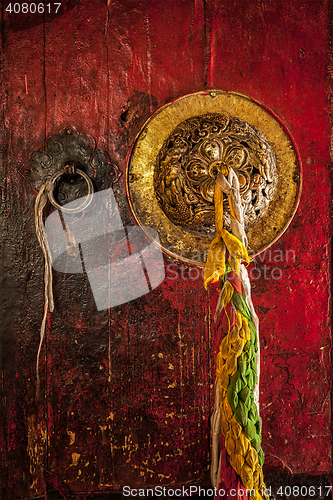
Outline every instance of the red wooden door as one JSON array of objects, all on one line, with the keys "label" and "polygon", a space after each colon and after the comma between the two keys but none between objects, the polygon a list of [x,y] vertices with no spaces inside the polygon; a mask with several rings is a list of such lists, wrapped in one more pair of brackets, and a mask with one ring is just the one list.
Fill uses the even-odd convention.
[{"label": "red wooden door", "polygon": [[[331,190],[328,113],[331,84],[326,78],[329,48],[329,0],[269,0],[246,2],[242,0],[64,1],[56,14],[54,3],[41,14],[9,13],[7,0],[2,5],[2,47],[1,208],[2,226],[1,261],[1,296],[2,441],[1,486],[3,499],[33,498],[53,488],[67,492],[119,492],[125,484],[133,488],[158,485],[209,484],[209,420],[213,405],[214,363],[210,322],[217,291],[205,292],[201,281],[189,279],[189,266],[178,261],[176,269],[182,269],[176,281],[169,268],[170,259],[165,256],[166,278],[158,288],[140,298],[109,310],[97,311],[86,275],[54,273],[55,311],[48,316],[46,340],[41,354],[42,401],[35,401],[36,362],[43,305],[43,259],[35,234],[33,209],[36,193],[20,172],[32,152],[44,146],[46,139],[70,124],[95,138],[99,149],[106,150],[123,174],[114,189],[124,225],[135,225],[126,196],[125,175],[132,144],[143,123],[157,108],[182,95],[199,90],[217,88],[245,94],[269,107],[285,123],[299,148],[304,168],[303,193],[295,218],[283,237],[255,265],[263,278],[252,280],[254,302],[261,320],[262,373],[261,378],[261,413],[263,420],[263,449],[267,457],[266,472],[276,479],[291,470],[310,486],[313,474],[321,478],[331,472],[330,353],[330,210]],[[281,280],[264,277],[264,266],[282,270]]]}]

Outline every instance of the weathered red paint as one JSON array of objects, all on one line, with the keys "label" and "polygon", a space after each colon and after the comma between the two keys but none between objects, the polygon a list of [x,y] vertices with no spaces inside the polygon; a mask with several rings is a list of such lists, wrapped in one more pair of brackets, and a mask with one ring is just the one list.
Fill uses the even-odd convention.
[{"label": "weathered red paint", "polygon": [[[45,396],[41,404],[35,401],[35,366],[43,301],[42,258],[34,232],[33,208],[35,193],[17,170],[25,164],[31,152],[41,147],[46,139],[70,123],[96,138],[98,148],[107,150],[124,174],[115,190],[125,224],[134,224],[125,195],[125,174],[132,138],[155,108],[192,91],[214,88],[239,92],[263,103],[278,115],[290,131],[298,147],[304,164],[303,193],[295,218],[285,234],[256,266],[264,274],[266,266],[280,268],[283,274],[280,280],[266,279],[252,280],[253,299],[261,319],[261,408],[264,452],[282,460],[294,473],[316,473],[331,472],[330,359],[330,210],[331,190],[327,101],[325,90],[328,43],[328,0],[277,0],[254,2],[239,0],[128,1],[64,2],[67,10],[40,23],[23,21],[4,12],[2,67],[3,125],[1,177],[3,197],[2,211],[4,239],[1,274],[6,297],[3,307],[2,359],[4,412],[1,420],[3,432],[2,499],[30,498],[56,482],[53,473],[73,491],[112,491],[125,484],[137,486],[207,481],[209,458],[209,425],[214,377],[214,340],[208,327],[217,297],[214,287],[208,296],[199,280],[188,279],[189,267],[180,263],[168,268],[165,282],[147,296],[109,311],[97,312],[86,276],[54,274],[56,307],[48,322],[48,332],[41,359],[41,373]],[[135,103],[135,91],[147,96],[129,121],[120,119],[126,109]],[[284,261],[274,262],[277,249],[283,251]],[[295,250],[295,260],[286,259],[287,250]]]}]

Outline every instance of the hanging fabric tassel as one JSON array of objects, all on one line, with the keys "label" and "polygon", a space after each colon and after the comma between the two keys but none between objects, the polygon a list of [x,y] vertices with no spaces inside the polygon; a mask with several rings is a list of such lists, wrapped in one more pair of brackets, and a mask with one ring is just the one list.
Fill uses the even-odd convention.
[{"label": "hanging fabric tassel", "polygon": [[[246,269],[242,262],[251,262],[245,246],[247,241],[244,229],[243,210],[239,192],[239,184],[236,174],[224,165],[216,183],[214,192],[216,236],[211,245],[204,273],[204,285],[207,289],[208,284],[220,281],[220,292],[214,319],[214,330],[220,345],[216,360],[216,389],[215,408],[212,418],[212,456],[211,477],[213,486],[225,494],[218,494],[217,498],[235,498],[230,492],[234,489],[239,497],[263,500],[268,498],[263,478],[262,468],[264,457],[261,447],[261,421],[258,411],[259,354],[258,321],[251,299],[249,282]],[[223,190],[227,194],[231,213],[233,235],[223,228]],[[228,174],[228,182],[224,176]]]},{"label": "hanging fabric tassel", "polygon": [[52,312],[54,309],[54,305],[52,285],[52,258],[47,240],[45,228],[43,220],[43,211],[48,199],[48,183],[46,182],[41,188],[37,196],[35,203],[35,218],[36,234],[44,255],[45,264],[44,269],[44,311],[40,331],[40,339],[36,363],[36,399],[40,399],[40,388],[39,365],[41,350],[45,334],[46,322],[48,309]]}]

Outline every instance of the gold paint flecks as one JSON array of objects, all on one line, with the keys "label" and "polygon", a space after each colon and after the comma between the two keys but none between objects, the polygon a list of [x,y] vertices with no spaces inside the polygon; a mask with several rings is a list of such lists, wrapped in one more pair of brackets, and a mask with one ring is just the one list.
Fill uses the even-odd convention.
[{"label": "gold paint flecks", "polygon": [[71,466],[76,466],[78,465],[81,454],[77,453],[72,453],[72,462]]},{"label": "gold paint flecks", "polygon": [[70,438],[70,446],[74,444],[75,440],[75,433],[67,430],[67,433]]},{"label": "gold paint flecks", "polygon": [[37,419],[35,415],[30,415],[27,420],[27,453],[29,461],[29,468],[32,479],[30,489],[34,490],[38,483],[43,481],[41,473],[41,467],[45,460],[47,436],[46,426],[42,422]]}]

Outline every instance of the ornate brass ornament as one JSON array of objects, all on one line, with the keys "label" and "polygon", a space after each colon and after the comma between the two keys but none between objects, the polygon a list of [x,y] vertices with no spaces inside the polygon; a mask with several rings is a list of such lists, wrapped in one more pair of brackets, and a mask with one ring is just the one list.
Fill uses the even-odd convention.
[{"label": "ornate brass ornament", "polygon": [[[54,183],[52,197],[58,208],[75,200],[82,197],[87,197],[85,208],[91,200],[91,193],[110,188],[119,178],[121,174],[119,169],[110,159],[107,153],[96,148],[96,140],[87,134],[81,133],[73,126],[68,126],[47,140],[44,149],[35,150],[30,156],[28,164],[24,167],[23,174],[32,184],[35,189],[39,191],[43,184],[50,179]],[[71,173],[69,168],[74,169]]]},{"label": "ornate brass ornament", "polygon": [[[275,117],[249,98],[238,94],[219,91],[210,91],[187,95],[161,108],[146,123],[139,134],[130,159],[128,171],[128,191],[133,212],[140,225],[155,228],[158,232],[163,250],[171,256],[199,265],[205,263],[208,250],[215,231],[213,193],[217,172],[231,166],[236,173],[240,184],[250,254],[258,254],[274,242],[287,228],[297,207],[300,190],[300,163],[293,143],[286,130]],[[224,223],[227,230],[231,224],[226,203],[224,214]]]},{"label": "ornate brass ornament", "polygon": [[[244,208],[245,228],[258,221],[264,215],[273,196],[277,180],[276,167],[274,153],[262,134],[248,123],[235,117],[218,114],[207,114],[192,118],[180,123],[164,143],[158,155],[155,167],[154,178],[155,195],[164,213],[175,225],[205,234],[214,234],[214,189],[217,172],[231,167],[236,171],[240,185],[240,192]],[[230,229],[229,207],[225,199],[224,220],[226,228]]]}]

